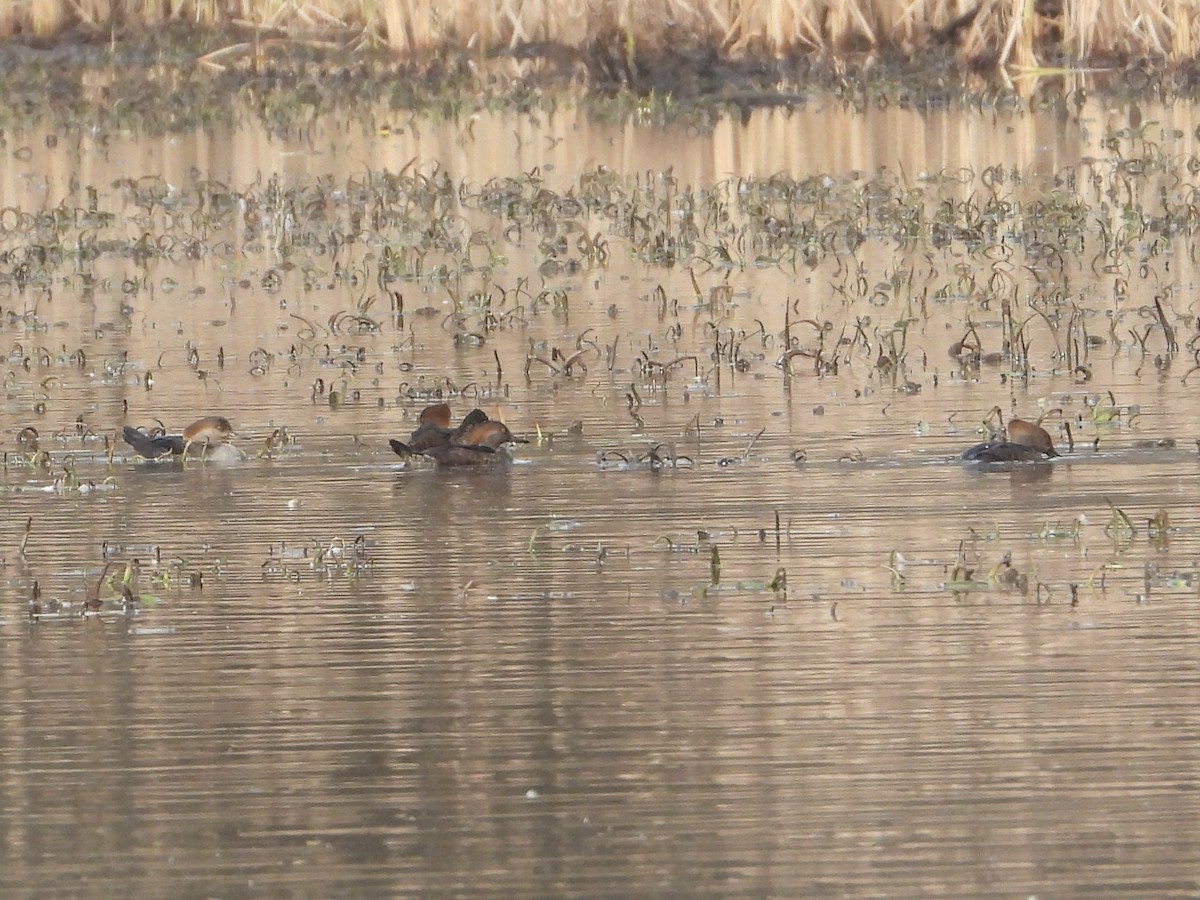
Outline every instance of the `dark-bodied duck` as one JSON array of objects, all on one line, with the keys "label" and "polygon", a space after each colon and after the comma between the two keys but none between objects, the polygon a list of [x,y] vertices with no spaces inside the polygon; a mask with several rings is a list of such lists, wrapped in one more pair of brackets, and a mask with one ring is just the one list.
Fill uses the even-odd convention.
[{"label": "dark-bodied duck", "polygon": [[129,426],[123,428],[123,439],[140,455],[148,459],[154,459],[170,455],[177,456],[185,455],[194,447],[201,453],[214,446],[226,443],[236,433],[228,419],[220,416],[206,416],[188,425],[181,434],[174,435],[154,431],[145,432]]},{"label": "dark-bodied duck", "polygon": [[1037,424],[1014,418],[1008,422],[1006,440],[985,442],[970,448],[963,453],[961,459],[965,462],[988,463],[1028,462],[1042,462],[1061,455],[1054,448],[1052,439],[1046,430]]},{"label": "dark-bodied duck", "polygon": [[462,435],[462,443],[454,443],[425,450],[423,455],[433,458],[439,467],[505,467],[513,462],[507,451],[501,447],[506,443],[529,443],[526,439],[515,436],[504,423],[492,420],[487,420],[470,426]]},{"label": "dark-bodied duck", "polygon": [[423,455],[426,450],[463,442],[462,435],[473,426],[489,421],[487,415],[481,410],[475,409],[468,413],[461,424],[456,428],[450,428],[451,418],[450,407],[445,402],[425,407],[418,417],[418,426],[411,434],[407,443],[392,439],[388,443],[399,456]]}]

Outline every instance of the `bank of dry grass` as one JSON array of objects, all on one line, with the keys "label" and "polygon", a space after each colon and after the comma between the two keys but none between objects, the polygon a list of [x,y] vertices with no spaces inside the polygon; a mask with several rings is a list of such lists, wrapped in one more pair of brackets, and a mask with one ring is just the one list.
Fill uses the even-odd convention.
[{"label": "bank of dry grass", "polygon": [[189,0],[30,0],[0,3],[0,37],[52,37],[73,28],[85,27],[120,40],[124,34],[175,19],[217,30],[250,26],[292,32],[352,30],[410,57],[448,47],[487,50],[545,45],[581,51],[600,44],[617,45],[623,52],[652,53],[660,46],[708,46],[729,58],[810,55],[825,57],[880,52],[916,59],[932,44],[953,47],[963,62],[1025,66],[1066,59],[1075,63],[1145,57],[1164,62],[1193,61],[1200,45],[1200,5],[1194,0],[437,0]]}]

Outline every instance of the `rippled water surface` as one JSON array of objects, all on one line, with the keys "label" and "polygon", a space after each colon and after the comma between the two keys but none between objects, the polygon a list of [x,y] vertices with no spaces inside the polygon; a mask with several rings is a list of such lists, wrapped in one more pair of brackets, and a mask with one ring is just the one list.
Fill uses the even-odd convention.
[{"label": "rippled water surface", "polygon": [[[403,122],[378,114],[271,137],[252,123],[229,135],[9,135],[0,160],[0,354],[3,358],[0,610],[0,887],[5,896],[325,897],[484,894],[511,896],[1195,896],[1200,893],[1200,594],[1196,277],[1187,158],[1196,152],[1192,110],[1146,111],[1151,136],[1097,105],[1068,118],[845,110],[816,104],[789,114],[765,112],[706,131],[592,124],[582,113]],[[409,434],[422,407],[442,398],[460,415],[477,405],[527,439],[508,471],[447,471],[394,456],[386,439]],[[955,461],[993,408],[1045,421],[1065,458],[1003,471],[966,470]],[[121,425],[181,427],[208,412],[231,418],[242,460],[145,463],[118,439]],[[461,204],[414,198],[404,216],[384,220],[386,177],[450,181]],[[992,195],[993,231],[971,220]],[[602,178],[608,200],[576,209]]]}]

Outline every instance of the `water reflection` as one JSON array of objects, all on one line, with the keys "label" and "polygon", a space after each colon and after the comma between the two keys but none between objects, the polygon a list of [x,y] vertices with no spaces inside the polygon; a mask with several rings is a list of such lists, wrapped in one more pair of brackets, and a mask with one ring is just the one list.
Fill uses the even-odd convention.
[{"label": "water reflection", "polygon": [[[1044,175],[1095,152],[1109,114],[1090,106],[1077,122],[885,113],[862,118],[818,108],[722,124],[710,135],[603,127],[563,112],[540,121],[484,116],[472,128],[435,122],[390,138],[315,128],[308,146],[245,131],[221,140],[136,141],[0,163],[6,203],[53,206],[79,183],[104,187],[140,171],[198,190],[196,177],[250,185],[260,169],[338,184],[319,247],[277,242],[286,220],[206,236],[208,254],[64,260],[57,277],[89,291],[23,285],[7,263],[0,336],[8,372],[0,408],[5,503],[0,574],[0,886],[15,896],[43,893],[350,896],[435,893],[840,895],[1196,893],[1195,683],[1197,411],[1180,372],[1152,362],[1123,331],[1154,303],[1149,280],[1114,302],[1111,279],[1089,282],[1089,318],[1130,313],[1093,348],[1087,377],[1067,365],[1047,319],[1027,313],[1028,373],[951,358],[969,308],[978,335],[999,348],[1007,325],[970,283],[974,256],[878,237],[813,267],[770,263],[752,247],[734,267],[673,263],[632,252],[610,210],[586,220],[614,249],[607,262],[543,269],[555,235],[510,231],[476,207],[460,211],[475,262],[378,284],[379,262],[411,232],[374,232],[342,195],[366,168],[399,170],[414,155],[471,184],[541,166],[553,190],[604,163],[655,191],[670,164],[679,183],[706,186],[733,173],[870,171],[902,154],[908,175],[1017,164],[1028,178],[1011,197],[1045,190]],[[445,396],[461,411],[477,405],[531,439],[509,473],[445,471],[396,458],[386,439],[409,433],[422,406]],[[207,413],[230,416],[247,457],[237,466],[141,463],[119,445],[119,425],[162,417],[174,428]],[[994,405],[1032,417],[1044,411],[1061,449],[1069,423],[1077,446],[1056,463],[976,472],[957,463]],[[132,234],[149,222],[119,185],[102,196]],[[900,269],[945,289],[899,297]],[[1190,278],[1182,243],[1161,279]],[[100,573],[135,576],[133,605]],[[1052,278],[1086,281],[1086,253]],[[34,422],[45,459],[16,440]],[[781,369],[789,329],[800,351]],[[585,354],[569,368],[551,350]],[[265,447],[277,427],[295,439]],[[896,138],[919,127],[923,145]]]}]

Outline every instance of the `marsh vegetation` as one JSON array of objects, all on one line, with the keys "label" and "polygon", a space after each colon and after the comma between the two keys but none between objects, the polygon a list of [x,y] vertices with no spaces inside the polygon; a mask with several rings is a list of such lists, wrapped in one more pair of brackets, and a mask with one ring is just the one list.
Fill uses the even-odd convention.
[{"label": "marsh vegetation", "polygon": [[[258,67],[271,46],[250,42],[161,87],[139,69],[77,79],[60,95],[50,68],[26,69],[0,145],[0,486],[5,504],[0,549],[0,747],[22,837],[3,844],[0,885],[57,889],[85,877],[92,893],[173,894],[183,879],[224,896],[255,886],[331,895],[464,892],[485,883],[512,895],[770,890],[970,894],[995,888],[1066,894],[1100,884],[1195,886],[1194,801],[1179,785],[1192,778],[1194,615],[1197,606],[1200,314],[1196,307],[1200,123],[1187,103],[1119,103],[1086,90],[975,94],[961,83],[922,93],[879,81],[795,95],[781,108],[689,106],[665,95],[625,91],[608,106],[546,93],[515,77],[482,96],[466,66],[460,94],[330,72],[327,60]],[[445,402],[458,419],[477,406],[524,438],[504,472],[448,472],[392,453],[426,407]],[[991,472],[961,467],[957,455],[1017,416],[1046,428],[1063,459]],[[120,440],[125,426],[173,435],[203,416],[227,417],[239,455],[228,465],[200,453],[145,462]]]}]

